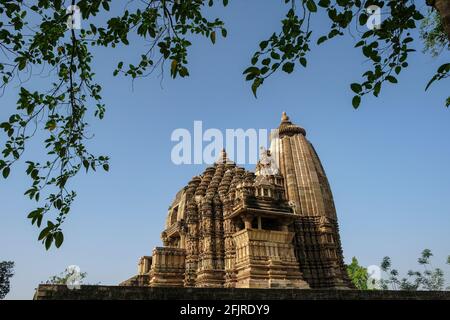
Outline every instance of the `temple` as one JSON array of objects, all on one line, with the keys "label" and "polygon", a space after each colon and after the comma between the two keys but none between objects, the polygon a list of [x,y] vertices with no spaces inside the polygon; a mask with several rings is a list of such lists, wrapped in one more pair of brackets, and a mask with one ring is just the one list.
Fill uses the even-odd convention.
[{"label": "temple", "polygon": [[163,246],[154,249],[151,256],[144,256],[139,261],[138,274],[120,284],[130,286],[150,286],[252,288],[330,288],[340,289],[352,288],[345,269],[336,213],[331,190],[325,173],[315,149],[306,138],[306,130],[292,123],[284,112],[277,133],[272,136],[270,150],[262,150],[255,172],[250,172],[230,161],[224,151],[216,163],[191,180],[186,187],[179,191],[169,209],[165,229],[161,235]]}]

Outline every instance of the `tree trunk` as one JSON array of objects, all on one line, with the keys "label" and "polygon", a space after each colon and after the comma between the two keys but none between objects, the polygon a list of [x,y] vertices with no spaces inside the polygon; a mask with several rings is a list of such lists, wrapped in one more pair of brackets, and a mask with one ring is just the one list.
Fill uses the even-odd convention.
[{"label": "tree trunk", "polygon": [[447,35],[449,40],[450,40],[450,0],[426,0],[426,3],[431,6],[435,8],[439,14],[442,21],[443,27]]}]

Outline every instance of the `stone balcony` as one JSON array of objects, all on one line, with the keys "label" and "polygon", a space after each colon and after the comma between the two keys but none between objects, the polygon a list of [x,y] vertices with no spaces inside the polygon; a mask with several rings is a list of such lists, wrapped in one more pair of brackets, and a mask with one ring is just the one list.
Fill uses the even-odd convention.
[{"label": "stone balcony", "polygon": [[185,249],[170,247],[157,247],[153,250],[152,263],[150,271],[150,286],[156,287],[161,286],[175,286],[173,287],[183,286],[185,267],[186,250]]},{"label": "stone balcony", "polygon": [[299,264],[295,256],[292,241],[294,236],[294,232],[256,229],[245,229],[234,233],[233,238],[236,246],[235,261],[235,266],[237,271],[236,280],[236,287],[257,288],[271,288],[275,287],[288,288],[309,288],[308,284],[303,280],[299,267]]},{"label": "stone balcony", "polygon": [[239,263],[245,260],[251,259],[264,260],[279,260],[296,262],[292,241],[295,233],[290,232],[269,230],[251,229],[244,229],[232,235],[236,245],[236,263]]}]

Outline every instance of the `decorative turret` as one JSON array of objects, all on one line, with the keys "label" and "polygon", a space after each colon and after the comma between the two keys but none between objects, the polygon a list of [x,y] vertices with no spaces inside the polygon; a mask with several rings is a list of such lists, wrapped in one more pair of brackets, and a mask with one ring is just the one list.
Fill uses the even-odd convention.
[{"label": "decorative turret", "polygon": [[222,164],[226,164],[228,168],[229,167],[232,167],[236,164],[231,160],[229,159],[225,150],[226,149],[222,149],[221,153],[220,154],[215,163],[217,165]]}]

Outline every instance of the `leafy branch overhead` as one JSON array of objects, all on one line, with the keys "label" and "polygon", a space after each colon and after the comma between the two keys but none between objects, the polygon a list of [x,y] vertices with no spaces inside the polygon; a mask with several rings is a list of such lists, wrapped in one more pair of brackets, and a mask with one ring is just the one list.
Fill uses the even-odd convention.
[{"label": "leafy branch overhead", "polygon": [[[355,95],[352,101],[353,108],[359,108],[363,96],[370,93],[378,97],[384,84],[394,84],[398,82],[397,77],[408,65],[409,54],[415,51],[412,47],[414,39],[411,34],[412,30],[417,28],[417,23],[425,18],[414,1],[401,0],[381,1],[342,0],[338,1],[323,0],[317,1],[310,0],[299,1],[300,6],[295,6],[296,2],[284,0],[292,5],[282,23],[281,31],[274,33],[266,40],[260,42],[258,51],[253,55],[250,66],[244,72],[247,81],[252,81],[252,91],[256,95],[258,89],[266,79],[279,69],[287,73],[292,73],[296,66],[307,67],[307,54],[311,51],[312,31],[310,26],[313,18],[321,11],[326,14],[330,22],[330,28],[328,34],[316,35],[314,42],[318,45],[325,43],[331,39],[345,35],[346,31],[359,38],[356,42],[355,47],[361,50],[362,56],[371,63],[371,68],[362,74],[363,81],[353,83],[349,86]],[[381,26],[370,29],[366,26],[370,17],[367,8],[374,5],[379,7],[383,13]],[[445,47],[449,45],[449,36],[445,32],[441,23],[440,29],[433,31],[444,35]],[[440,80],[448,76],[448,71],[444,64],[440,69],[444,68],[445,73],[436,74],[432,79]],[[435,22],[440,23],[439,19]]]},{"label": "leafy branch overhead", "polygon": [[[172,78],[189,76],[188,55],[192,43],[199,37],[207,38],[213,44],[228,34],[221,18],[209,18],[208,8],[216,5],[227,7],[228,0],[164,0],[128,1],[120,15],[114,16],[110,8],[113,0],[60,0],[18,1],[0,0],[0,93],[4,92],[9,86],[19,86],[16,112],[0,124],[3,131],[4,145],[0,162],[0,171],[3,178],[8,178],[15,163],[21,160],[25,160],[31,184],[24,194],[39,205],[27,215],[31,223],[40,230],[38,238],[47,249],[54,245],[59,248],[64,240],[62,227],[77,193],[70,188],[70,181],[81,171],[109,170],[109,157],[102,155],[94,155],[87,150],[86,142],[90,137],[86,118],[92,115],[102,120],[107,107],[102,103],[102,86],[96,82],[92,64],[94,47],[103,47],[112,51],[119,46],[127,46],[140,41],[145,45],[137,61],[119,61],[112,74],[129,76],[133,79],[148,76],[167,65]],[[356,46],[371,63],[371,68],[363,74],[363,80],[350,85],[354,93],[353,106],[357,109],[363,96],[369,93],[378,96],[384,83],[397,83],[396,76],[407,66],[413,40],[410,32],[424,16],[418,9],[420,0],[372,1],[350,0],[285,0],[286,16],[281,22],[281,29],[262,41],[250,60],[251,64],[244,72],[246,80],[252,82],[251,89],[256,96],[259,87],[273,74],[279,71],[291,74],[298,65],[306,69],[313,46],[341,36],[353,26],[357,29],[358,39]],[[427,2],[437,19],[438,27],[431,27],[433,38],[423,31],[422,37],[436,40],[436,34],[443,33],[438,40],[448,46],[450,9],[440,0]],[[26,147],[33,140],[41,139],[35,135],[43,131],[46,135],[44,145],[46,156],[41,159],[24,159]],[[369,18],[366,8],[371,5],[377,5],[383,9],[383,22],[380,29],[368,30],[364,26]],[[320,13],[325,14],[330,20],[329,32],[323,35],[314,33],[310,21]],[[68,29],[66,24],[73,14],[65,9],[75,5],[79,7],[83,21],[83,30]],[[448,77],[450,67],[446,64],[439,68],[427,86]],[[39,79],[39,89],[22,79],[36,78],[36,73],[50,75]]]},{"label": "leafy branch overhead", "polygon": [[[192,44],[185,38],[189,34],[206,36],[215,44],[217,30],[224,37],[226,32],[220,19],[209,21],[202,14],[203,7],[214,4],[201,1],[154,1],[138,3],[133,12],[125,11],[122,16],[109,18],[104,28],[90,23],[89,29],[68,30],[66,23],[70,16],[66,11],[67,6],[76,5],[80,8],[83,19],[87,21],[90,17],[109,12],[112,0],[57,1],[41,0],[34,5],[25,1],[12,1],[0,0],[0,45],[3,55],[0,70],[2,78],[1,91],[15,80],[21,85],[17,106],[17,112],[0,125],[7,137],[0,162],[0,170],[4,178],[8,178],[12,167],[23,155],[27,144],[41,127],[49,134],[45,140],[47,159],[38,162],[27,160],[26,172],[32,182],[25,195],[41,204],[27,215],[30,221],[40,229],[38,239],[42,241],[47,249],[54,245],[59,248],[64,240],[62,225],[77,194],[68,188],[69,181],[82,170],[89,171],[98,169],[109,170],[109,157],[90,154],[84,144],[89,137],[86,131],[88,125],[84,120],[88,111],[100,119],[104,117],[106,107],[101,101],[101,86],[94,81],[94,73],[91,67],[93,57],[91,53],[93,45],[114,48],[120,44],[129,45],[128,37],[132,32],[151,44],[143,54],[137,65],[129,64],[127,69],[121,61],[113,75],[121,73],[136,78],[152,72],[166,60],[171,60],[171,77],[190,75],[186,66],[188,47]],[[47,88],[40,91],[32,91],[21,81],[23,73],[30,76],[37,67],[44,67],[53,77]],[[151,58],[158,52],[158,59]]]}]

